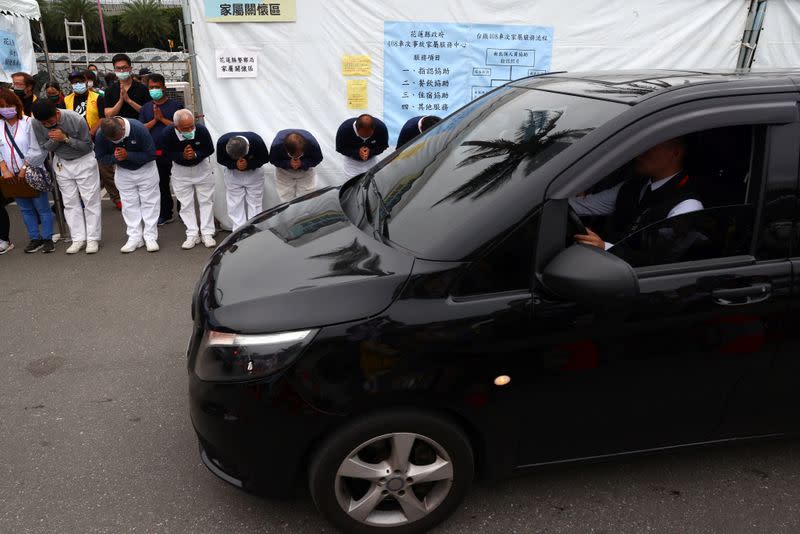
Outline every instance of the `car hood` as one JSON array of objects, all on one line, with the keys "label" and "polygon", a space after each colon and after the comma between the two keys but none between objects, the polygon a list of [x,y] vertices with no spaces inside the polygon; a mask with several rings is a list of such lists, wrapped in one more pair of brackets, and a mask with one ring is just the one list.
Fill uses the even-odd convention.
[{"label": "car hood", "polygon": [[206,266],[197,293],[200,307],[209,327],[243,333],[264,333],[322,326],[365,318],[379,313],[391,304],[412,271],[414,258],[373,239],[354,226],[342,209],[339,200],[339,188],[327,188],[265,212],[226,239],[214,253]]}]

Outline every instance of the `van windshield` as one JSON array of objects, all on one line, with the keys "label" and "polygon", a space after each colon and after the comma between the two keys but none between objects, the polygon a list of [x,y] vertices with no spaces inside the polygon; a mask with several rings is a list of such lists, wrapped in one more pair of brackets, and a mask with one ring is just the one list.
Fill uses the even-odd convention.
[{"label": "van windshield", "polygon": [[[545,162],[627,108],[624,104],[532,89],[505,86],[464,107],[435,126],[373,169],[374,184],[386,208],[383,234],[387,240],[425,259],[460,260],[482,246],[486,232],[480,228],[481,222],[500,198],[515,194],[521,182],[530,178]],[[370,201],[366,204],[373,210],[380,210],[379,203]],[[463,243],[464,232],[475,238],[469,243]],[[460,233],[460,239],[452,239],[454,231]]]}]

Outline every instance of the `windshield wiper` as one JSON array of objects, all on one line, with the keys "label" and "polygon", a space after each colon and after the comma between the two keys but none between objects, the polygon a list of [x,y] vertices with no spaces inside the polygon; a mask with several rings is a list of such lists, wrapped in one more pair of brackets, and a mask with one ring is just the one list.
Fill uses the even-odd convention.
[{"label": "windshield wiper", "polygon": [[379,201],[379,207],[377,220],[373,222],[368,216],[374,229],[378,231],[382,241],[388,240],[388,223],[390,214],[383,197],[374,179],[374,171],[370,170],[365,173],[363,180],[363,188],[365,195],[365,209],[368,214],[370,212],[368,199],[370,186],[371,185]]}]

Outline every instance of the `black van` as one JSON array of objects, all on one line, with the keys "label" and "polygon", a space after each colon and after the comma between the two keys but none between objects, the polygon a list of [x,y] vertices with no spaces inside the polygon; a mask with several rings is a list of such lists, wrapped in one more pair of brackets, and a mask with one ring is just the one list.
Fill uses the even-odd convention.
[{"label": "black van", "polygon": [[[544,75],[512,82],[467,105],[404,146],[363,175],[260,214],[220,244],[205,268],[193,299],[194,332],[187,352],[192,416],[205,465],[236,486],[278,494],[306,483],[319,510],[343,532],[421,532],[443,520],[458,506],[474,478],[492,479],[542,465],[798,431],[800,391],[800,230],[798,226],[798,162],[800,158],[799,73],[645,71]],[[652,211],[644,219],[620,199],[641,176],[642,154],[678,139],[681,171],[669,180],[692,209]],[[575,206],[596,193],[611,200],[609,213],[581,213]],[[576,244],[576,237],[591,234],[605,238],[606,246]],[[617,215],[624,208],[638,223],[620,227]]]}]

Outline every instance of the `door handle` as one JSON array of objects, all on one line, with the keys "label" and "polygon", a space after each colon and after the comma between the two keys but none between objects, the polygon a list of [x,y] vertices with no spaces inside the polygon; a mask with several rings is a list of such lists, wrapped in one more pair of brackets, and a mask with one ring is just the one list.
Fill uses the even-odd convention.
[{"label": "door handle", "polygon": [[710,294],[717,304],[728,306],[745,305],[761,302],[767,299],[771,296],[771,284],[767,283],[761,283],[739,288],[713,290]]}]

